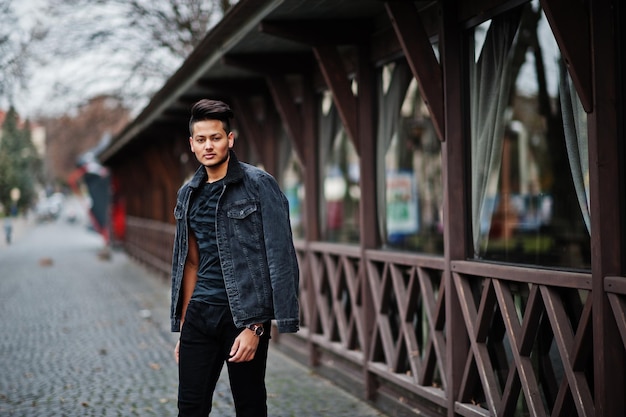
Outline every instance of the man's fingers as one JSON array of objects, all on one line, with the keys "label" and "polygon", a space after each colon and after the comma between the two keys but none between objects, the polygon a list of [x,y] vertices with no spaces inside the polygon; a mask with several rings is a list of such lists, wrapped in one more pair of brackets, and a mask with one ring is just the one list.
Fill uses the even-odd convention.
[{"label": "man's fingers", "polygon": [[176,345],[174,351],[175,360],[177,364],[179,363],[179,359],[180,345],[180,340],[178,340]]},{"label": "man's fingers", "polygon": [[253,359],[255,355],[256,349],[251,346],[236,342],[231,351],[229,361],[234,363],[243,362],[249,361]]}]

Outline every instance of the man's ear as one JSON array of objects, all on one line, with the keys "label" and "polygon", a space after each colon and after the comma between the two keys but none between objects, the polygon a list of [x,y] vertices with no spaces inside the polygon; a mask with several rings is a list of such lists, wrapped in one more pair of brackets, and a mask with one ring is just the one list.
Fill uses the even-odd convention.
[{"label": "man's ear", "polygon": [[232,149],[234,145],[234,141],[235,139],[233,131],[229,132],[228,137],[229,145],[229,149]]},{"label": "man's ear", "polygon": [[193,151],[193,137],[190,136],[189,139],[189,145],[192,151]]}]

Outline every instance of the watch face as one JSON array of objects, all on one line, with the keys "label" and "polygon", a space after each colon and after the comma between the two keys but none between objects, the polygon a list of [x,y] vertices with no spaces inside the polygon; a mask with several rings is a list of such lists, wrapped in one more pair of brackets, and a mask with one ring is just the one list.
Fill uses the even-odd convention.
[{"label": "watch face", "polygon": [[250,325],[248,328],[254,332],[256,336],[262,336],[264,333],[264,327],[261,325]]}]

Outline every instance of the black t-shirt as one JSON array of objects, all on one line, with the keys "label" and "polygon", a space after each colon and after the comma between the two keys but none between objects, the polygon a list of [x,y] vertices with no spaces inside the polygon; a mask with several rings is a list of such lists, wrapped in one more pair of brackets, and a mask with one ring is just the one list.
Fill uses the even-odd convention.
[{"label": "black t-shirt", "polygon": [[228,300],[221,268],[216,237],[216,211],[217,203],[223,189],[223,180],[212,183],[204,183],[196,192],[190,205],[189,218],[189,225],[197,240],[199,253],[198,280],[191,298],[192,300],[221,305],[228,305]]}]

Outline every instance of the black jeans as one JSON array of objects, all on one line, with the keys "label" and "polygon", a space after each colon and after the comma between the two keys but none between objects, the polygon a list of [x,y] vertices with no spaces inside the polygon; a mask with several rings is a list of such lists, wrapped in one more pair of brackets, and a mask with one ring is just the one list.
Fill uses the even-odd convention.
[{"label": "black jeans", "polygon": [[179,417],[208,417],[212,407],[212,397],[224,363],[226,362],[237,417],[267,417],[265,377],[269,339],[269,323],[265,323],[266,333],[262,336],[253,361],[238,363],[227,362],[230,350],[241,330],[235,327],[229,307],[212,305],[200,302],[191,301],[188,306],[181,334],[181,341],[179,355],[179,386],[178,399]]}]

